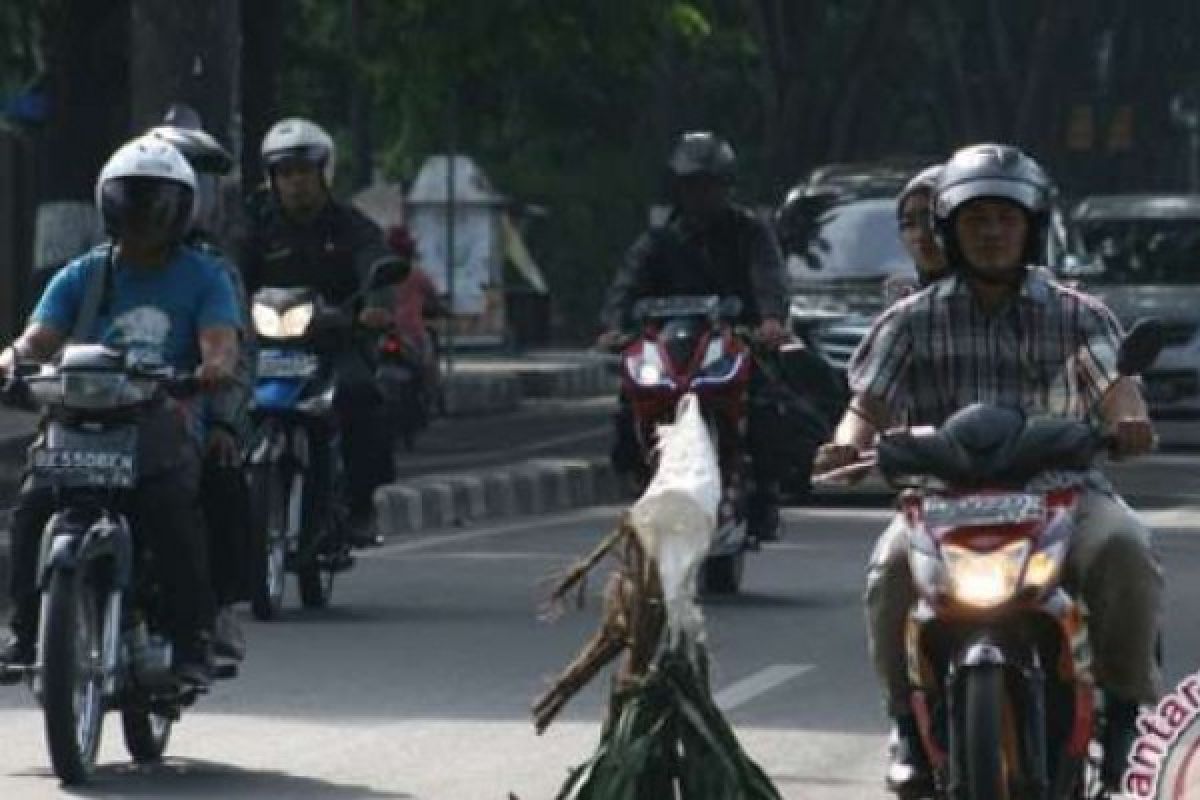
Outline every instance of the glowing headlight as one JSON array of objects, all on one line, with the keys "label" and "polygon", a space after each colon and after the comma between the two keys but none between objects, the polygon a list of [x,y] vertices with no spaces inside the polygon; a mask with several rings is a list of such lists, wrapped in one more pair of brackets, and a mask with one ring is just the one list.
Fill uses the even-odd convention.
[{"label": "glowing headlight", "polygon": [[1026,569],[1025,580],[1025,585],[1032,587],[1043,588],[1049,585],[1056,577],[1062,565],[1065,556],[1066,542],[1060,541],[1048,547],[1033,554]]},{"label": "glowing headlight", "polygon": [[1018,581],[1030,546],[1028,540],[1019,540],[991,553],[977,553],[968,549],[952,545],[944,545],[942,550],[950,580],[951,594],[959,601],[980,608],[990,608],[1001,604],[1010,599],[1018,587]]},{"label": "glowing headlight", "polygon": [[256,332],[265,337],[277,339],[299,337],[304,335],[314,314],[314,307],[312,303],[305,303],[289,309],[281,314],[274,309],[261,303],[255,303],[252,309],[252,316]]},{"label": "glowing headlight", "polygon": [[637,380],[640,385],[654,385],[660,383],[663,377],[662,369],[658,365],[651,363],[644,363],[638,366],[637,375]]}]

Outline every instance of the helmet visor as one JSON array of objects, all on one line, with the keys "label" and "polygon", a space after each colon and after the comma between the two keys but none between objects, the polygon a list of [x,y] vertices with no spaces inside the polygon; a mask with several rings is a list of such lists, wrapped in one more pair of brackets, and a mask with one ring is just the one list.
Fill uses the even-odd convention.
[{"label": "helmet visor", "polygon": [[945,219],[967,202],[984,197],[1003,199],[1016,203],[1031,213],[1038,213],[1045,210],[1046,202],[1045,194],[1042,188],[1027,182],[997,178],[989,178],[967,181],[943,188],[937,193],[936,206],[936,214]]},{"label": "helmet visor", "polygon": [[319,167],[323,165],[329,155],[325,148],[315,145],[306,146],[292,147],[274,151],[264,154],[264,160],[268,168],[274,168],[287,162],[301,162]]},{"label": "helmet visor", "polygon": [[183,233],[189,220],[192,200],[191,189],[174,181],[142,177],[126,177],[107,180],[101,190],[101,204],[106,226],[111,234],[151,236],[160,232],[165,238],[173,238]]}]

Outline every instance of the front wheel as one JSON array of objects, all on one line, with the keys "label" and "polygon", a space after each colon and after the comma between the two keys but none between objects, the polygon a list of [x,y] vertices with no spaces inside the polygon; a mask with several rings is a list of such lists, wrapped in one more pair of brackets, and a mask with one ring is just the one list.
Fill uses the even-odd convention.
[{"label": "front wheel", "polygon": [[297,572],[299,591],[302,603],[305,608],[320,609],[328,606],[332,598],[333,590],[334,572],[323,568],[318,560],[314,558],[299,568]]},{"label": "front wheel", "polygon": [[163,756],[171,734],[172,722],[169,718],[148,711],[125,709],[122,713],[122,725],[126,748],[137,764],[157,763]]},{"label": "front wheel", "polygon": [[1004,736],[1004,676],[1000,666],[971,667],[963,673],[964,721],[963,751],[965,770],[963,776],[964,800],[1007,800],[1010,796],[1008,789],[1008,771],[1005,757]]},{"label": "front wheel", "polygon": [[288,501],[280,468],[276,463],[254,465],[249,472],[249,480],[253,521],[253,549],[251,607],[255,618],[262,620],[277,618],[282,609],[286,584],[286,532]]},{"label": "front wheel", "polygon": [[85,562],[73,571],[56,569],[44,594],[42,639],[39,644],[43,664],[42,691],[46,737],[54,771],[64,785],[82,784],[91,777],[100,741],[104,714],[101,617],[97,600],[99,592],[88,583],[88,566]]}]

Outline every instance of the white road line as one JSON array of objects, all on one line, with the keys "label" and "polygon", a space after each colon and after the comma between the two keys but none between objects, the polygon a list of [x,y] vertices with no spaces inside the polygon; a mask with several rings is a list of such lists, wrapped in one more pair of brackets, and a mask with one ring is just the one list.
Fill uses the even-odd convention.
[{"label": "white road line", "polygon": [[787,682],[815,669],[815,665],[805,664],[803,665],[773,665],[730,685],[716,693],[714,697],[715,704],[722,712],[729,712],[757,697],[770,691]]},{"label": "white road line", "polygon": [[356,558],[385,558],[454,544],[516,533],[528,533],[544,527],[550,527],[572,521],[585,522],[608,518],[616,520],[620,513],[620,508],[611,506],[597,506],[589,508],[563,512],[550,515],[539,515],[516,520],[502,525],[494,525],[457,533],[444,533],[384,546],[377,549],[358,552]]}]

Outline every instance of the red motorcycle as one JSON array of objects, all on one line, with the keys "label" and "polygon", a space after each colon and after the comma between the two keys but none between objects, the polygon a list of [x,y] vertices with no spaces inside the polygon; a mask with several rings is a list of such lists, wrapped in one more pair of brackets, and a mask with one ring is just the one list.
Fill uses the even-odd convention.
[{"label": "red motorcycle", "polygon": [[710,427],[718,456],[723,488],[714,543],[699,573],[700,591],[712,593],[737,593],[742,580],[747,543],[744,508],[750,471],[746,468],[745,429],[747,392],[753,360],[746,338],[729,324],[742,312],[740,299],[711,296],[672,296],[639,300],[632,314],[642,330],[621,349],[621,391],[632,407],[637,442],[642,459],[637,475],[639,486],[645,487],[654,471],[657,426],[673,421],[679,401],[687,392],[695,393]]},{"label": "red motorcycle", "polygon": [[[1082,608],[1061,585],[1062,570],[1073,532],[1082,489],[1077,485],[1036,492],[1028,488],[1034,478],[1050,470],[1084,471],[1111,442],[1090,423],[1061,418],[1027,419],[1019,409],[974,404],[952,415],[939,429],[899,429],[881,434],[876,450],[863,461],[820,476],[823,483],[876,465],[891,485],[903,489],[899,504],[909,532],[909,563],[918,599],[908,616],[906,638],[911,700],[926,754],[934,769],[935,787],[891,787],[905,798],[934,797],[950,800],[1003,800],[1010,798],[1081,800],[1097,796],[1097,776],[1088,757],[1092,740],[1100,741],[1090,647]],[[1121,346],[1120,373],[1136,375],[1151,365],[1161,346],[1161,332],[1154,323],[1136,326]]]}]

